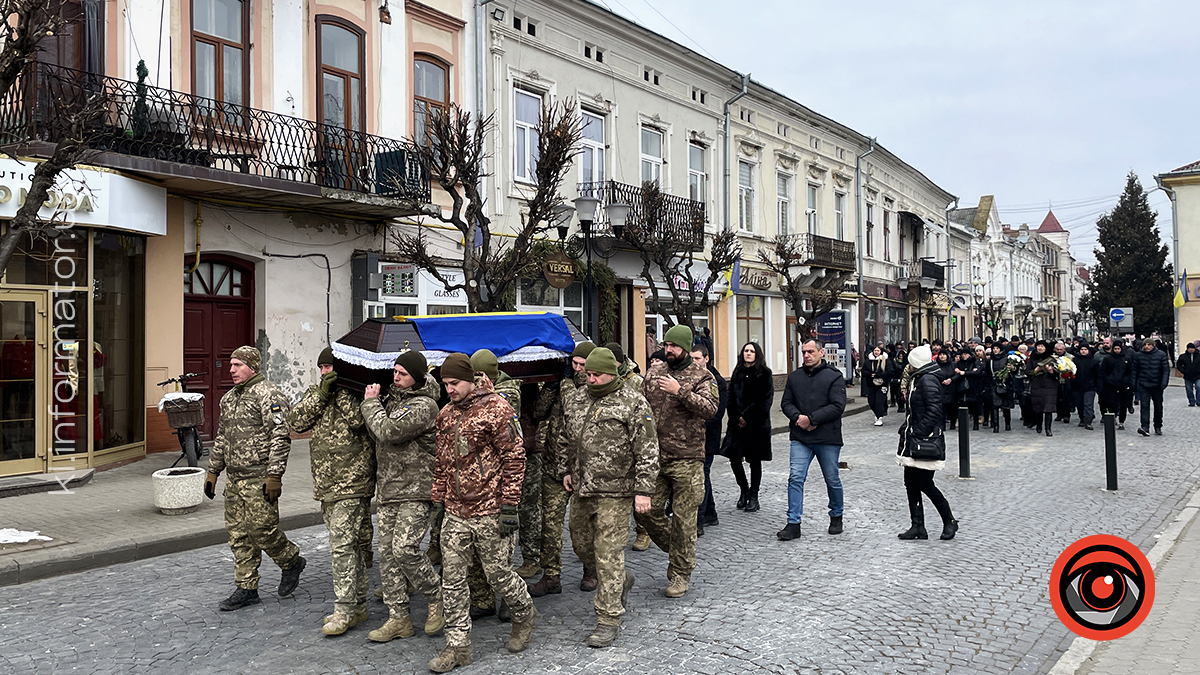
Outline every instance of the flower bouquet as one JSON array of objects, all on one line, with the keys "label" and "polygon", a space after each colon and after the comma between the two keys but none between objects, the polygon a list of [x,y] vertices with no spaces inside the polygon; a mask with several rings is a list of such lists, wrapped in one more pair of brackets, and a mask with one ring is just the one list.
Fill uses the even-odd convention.
[{"label": "flower bouquet", "polygon": [[1008,355],[1005,367],[996,374],[996,378],[1002,383],[1006,384],[1013,376],[1024,371],[1026,358],[1020,352],[1013,352]]},{"label": "flower bouquet", "polygon": [[1054,359],[1054,366],[1059,376],[1060,380],[1065,381],[1073,379],[1076,373],[1076,367],[1072,359],[1062,356],[1056,356]]}]

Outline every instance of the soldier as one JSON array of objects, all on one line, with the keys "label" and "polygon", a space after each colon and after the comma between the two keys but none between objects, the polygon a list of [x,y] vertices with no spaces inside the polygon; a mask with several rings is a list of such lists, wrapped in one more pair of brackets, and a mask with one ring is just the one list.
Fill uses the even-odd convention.
[{"label": "soldier", "polygon": [[616,342],[611,342],[603,346],[611,351],[618,364],[618,379],[622,380],[623,385],[640,394],[642,389],[643,379],[641,375],[636,372],[634,363],[626,357],[620,344]]},{"label": "soldier", "polygon": [[628,537],[628,525],[632,510],[642,513],[649,512],[658,472],[659,451],[654,421],[649,405],[641,394],[629,388],[619,376],[618,361],[610,349],[597,347],[586,359],[589,405],[586,415],[570,417],[565,433],[571,440],[571,455],[559,459],[564,488],[575,495],[571,510],[572,540],[586,567],[596,570],[599,582],[594,603],[598,624],[586,643],[591,647],[609,647],[617,637],[628,594],[634,583],[634,575],[625,569],[624,546]]},{"label": "soldier", "polygon": [[385,401],[380,399],[380,385],[367,385],[361,408],[368,428],[376,443],[381,565],[380,574],[384,600],[389,609],[389,618],[380,628],[370,631],[367,638],[378,643],[414,635],[409,606],[408,582],[428,600],[428,610],[424,631],[431,636],[442,630],[445,622],[440,580],[428,558],[420,551],[420,544],[429,527],[435,446],[434,420],[438,412],[437,399],[440,392],[437,382],[427,376],[426,360],[420,351],[401,352],[394,362],[392,382]]},{"label": "soldier", "polygon": [[215,498],[216,483],[221,471],[228,470],[225,492],[225,520],[235,564],[235,591],[218,606],[223,612],[261,603],[257,590],[262,552],[266,552],[282,570],[278,593],[281,598],[293,593],[306,562],[299,550],[279,529],[278,500],[282,492],[282,481],[290,449],[290,438],[286,418],[288,403],[282,392],[259,373],[260,353],[255,347],[243,346],[235,349],[230,358],[230,374],[235,386],[221,398],[217,433],[210,457],[204,492],[209,499]]},{"label": "soldier", "polygon": [[[571,358],[571,380],[565,380],[556,387],[545,386],[539,399],[539,411],[548,409],[549,421],[543,453],[543,468],[541,508],[543,517],[542,534],[541,566],[543,570],[543,578],[530,586],[529,592],[534,597],[561,593],[562,535],[570,494],[564,488],[557,474],[561,453],[565,451],[565,443],[561,441],[567,400],[575,396],[581,388],[586,397],[586,375],[584,369],[587,357],[596,347],[592,342],[581,342],[576,345]],[[583,590],[594,590],[594,586]]]},{"label": "soldier", "polygon": [[339,377],[334,370],[333,350],[326,346],[317,361],[321,374],[320,384],[309,387],[287,417],[292,429],[299,433],[311,431],[310,456],[313,479],[314,499],[321,501],[325,525],[328,529],[335,595],[334,613],[326,618],[322,631],[326,636],[340,635],[368,618],[366,605],[368,580],[362,535],[362,522],[370,519],[369,503],[375,489],[376,462],[357,396],[344,388],[333,389]]},{"label": "soldier", "polygon": [[452,401],[436,415],[437,445],[432,492],[435,508],[445,509],[442,531],[443,593],[446,615],[446,648],[428,664],[431,671],[442,673],[473,662],[470,640],[470,599],[465,576],[472,556],[478,553],[490,586],[499,592],[512,611],[513,625],[507,648],[512,654],[525,650],[530,643],[536,611],[525,584],[511,567],[511,542],[504,542],[518,530],[518,508],[524,469],[524,450],[512,407],[495,393],[487,378],[475,383],[475,372],[466,354],[450,354],[441,367],[441,376]]},{"label": "soldier", "polygon": [[[710,372],[691,358],[692,332],[687,326],[676,325],[665,334],[665,361],[652,367],[645,378],[643,391],[654,413],[660,450],[660,467],[650,513],[635,515],[635,519],[645,528],[654,543],[669,554],[667,598],[680,598],[687,592],[691,574],[695,566],[696,522],[699,506],[704,496],[705,423],[716,413],[719,401],[718,385]],[[674,515],[669,522],[663,510],[669,495],[672,499]]]},{"label": "soldier", "polygon": [[540,393],[539,384],[529,383],[521,386],[521,407],[519,417],[526,456],[526,468],[522,486],[522,495],[519,510],[520,527],[518,534],[523,564],[517,568],[517,574],[526,580],[542,572],[541,563],[542,518],[540,505],[542,474],[542,450],[544,445],[545,417],[537,417],[537,404]]}]

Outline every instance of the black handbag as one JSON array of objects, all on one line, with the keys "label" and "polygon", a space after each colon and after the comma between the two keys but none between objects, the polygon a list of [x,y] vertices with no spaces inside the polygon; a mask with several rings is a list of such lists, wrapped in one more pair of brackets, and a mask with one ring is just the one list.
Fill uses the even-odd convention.
[{"label": "black handbag", "polygon": [[885,383],[884,379],[878,377],[874,377],[871,381],[872,385],[878,387],[884,387]]},{"label": "black handbag", "polygon": [[941,461],[946,459],[946,445],[944,432],[938,427],[929,438],[920,438],[906,430],[904,448],[901,454],[910,457],[915,460],[928,461]]}]

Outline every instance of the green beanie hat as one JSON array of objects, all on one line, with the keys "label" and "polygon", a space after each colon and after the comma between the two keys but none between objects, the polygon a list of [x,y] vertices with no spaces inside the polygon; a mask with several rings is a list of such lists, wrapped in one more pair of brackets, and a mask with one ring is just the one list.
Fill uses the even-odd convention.
[{"label": "green beanie hat", "polygon": [[328,346],[322,350],[317,361],[317,366],[328,365],[335,365],[334,354],[332,348]]},{"label": "green beanie hat", "polygon": [[475,371],[485,373],[494,384],[498,377],[499,371],[497,358],[493,352],[487,349],[480,349],[473,353],[470,359],[472,366]]},{"label": "green beanie hat", "polygon": [[585,370],[600,373],[605,373],[617,376],[619,364],[612,351],[606,348],[601,347],[593,350],[587,357],[585,366]]},{"label": "green beanie hat", "polygon": [[577,357],[587,358],[596,347],[596,345],[589,341],[577,343],[572,354],[572,358]]},{"label": "green beanie hat", "polygon": [[623,349],[619,343],[615,342],[611,342],[604,345],[604,348],[609,349],[619,364],[623,364],[625,360],[625,355]]},{"label": "green beanie hat", "polygon": [[676,325],[668,330],[664,337],[664,342],[671,343],[681,347],[686,350],[690,350],[693,344],[693,333],[691,329],[684,325]]},{"label": "green beanie hat", "polygon": [[394,363],[401,366],[414,380],[416,387],[420,387],[425,384],[428,368],[427,362],[424,356],[420,351],[412,350],[407,350],[399,354]]}]

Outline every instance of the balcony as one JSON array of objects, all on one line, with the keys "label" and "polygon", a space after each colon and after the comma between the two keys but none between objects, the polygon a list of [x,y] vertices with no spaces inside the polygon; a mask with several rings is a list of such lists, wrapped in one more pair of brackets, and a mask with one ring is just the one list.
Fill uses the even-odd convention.
[{"label": "balcony", "polygon": [[789,249],[796,254],[789,262],[793,265],[800,265],[832,269],[850,272],[855,271],[857,261],[854,243],[808,233],[787,234]]},{"label": "balcony", "polygon": [[[627,204],[630,208],[622,238],[625,242],[633,243],[642,232],[653,240],[674,250],[704,249],[704,226],[707,219],[704,202],[665,193],[651,186],[640,186],[611,181],[602,182],[579,183],[577,187],[579,196],[598,199],[601,207],[613,203]],[[601,229],[609,229],[601,208],[601,216],[597,222]]]},{"label": "balcony", "polygon": [[8,151],[29,156],[50,157],[55,144],[71,133],[70,122],[96,96],[102,97],[103,109],[84,130],[85,141],[100,154],[86,162],[152,177],[169,191],[200,197],[210,196],[269,206],[385,219],[427,212],[431,190],[428,168],[411,142],[390,139],[299,118],[38,62],[28,67],[10,95],[0,101],[0,145]]},{"label": "balcony", "polygon": [[906,288],[910,285],[918,285],[924,289],[945,288],[945,266],[926,260],[915,260],[907,263],[901,267],[897,284],[902,288]]},{"label": "balcony", "polygon": [[1033,300],[1032,296],[1024,295],[1015,295],[1015,307],[1020,308],[1027,308],[1033,306]]}]

